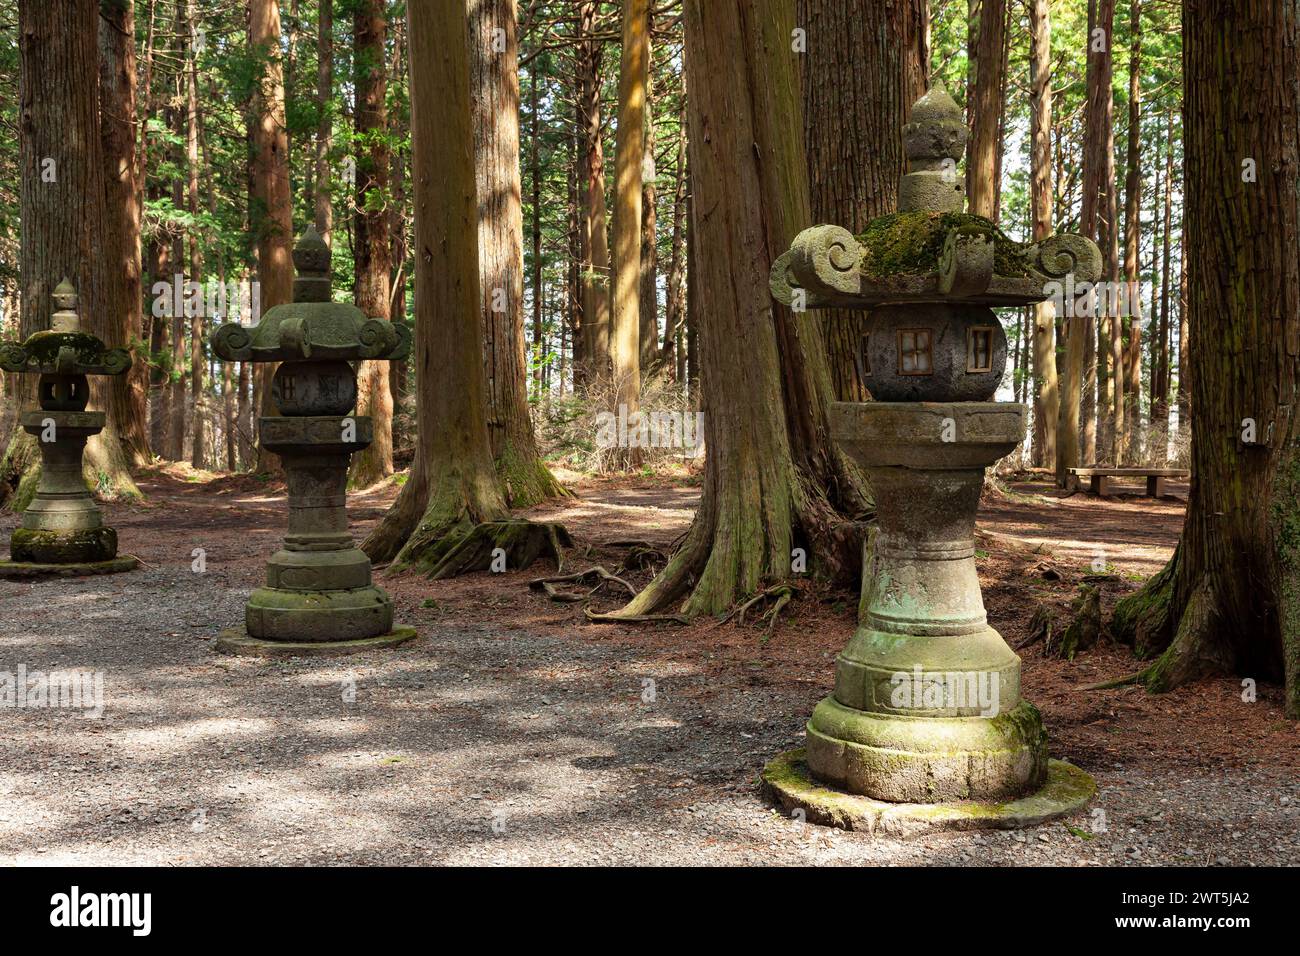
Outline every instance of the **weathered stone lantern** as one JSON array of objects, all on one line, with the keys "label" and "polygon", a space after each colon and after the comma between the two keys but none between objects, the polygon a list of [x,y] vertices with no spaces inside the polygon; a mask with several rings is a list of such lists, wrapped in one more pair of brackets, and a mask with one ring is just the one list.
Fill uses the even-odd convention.
[{"label": "weathered stone lantern", "polygon": [[834,692],[817,706],[807,727],[807,747],[778,757],[763,772],[766,791],[815,822],[895,833],[937,827],[1008,827],[1033,823],[1079,809],[1096,789],[1088,774],[1050,757],[1039,710],[1020,696],[1020,659],[987,622],[975,565],[974,526],[986,467],[1014,450],[1026,432],[1026,407],[992,401],[1004,373],[1008,344],[993,307],[1019,307],[1049,298],[1051,285],[1071,272],[1079,282],[1097,279],[1101,256],[1091,241],[1066,234],[1026,247],[1011,241],[988,219],[964,213],[965,196],[956,170],[967,136],[960,108],[938,87],[917,102],[904,134],[908,171],[901,179],[899,212],[873,220],[859,237],[836,225],[808,228],[774,266],[771,283],[775,298],[797,309],[828,306],[871,309],[859,356],[863,378],[876,401],[831,405],[831,436],[864,468],[875,496],[879,524],[867,548],[861,619],[856,633],[838,658]]},{"label": "weathered stone lantern", "polygon": [[0,576],[12,578],[56,574],[67,576],[113,573],[135,569],[140,562],[132,556],[118,556],[116,530],[106,526],[82,475],[82,459],[87,440],[104,429],[106,413],[85,411],[89,400],[88,375],[123,375],[133,362],[127,349],[107,347],[99,338],[81,330],[75,289],[66,277],[56,288],[52,296],[56,307],[49,330],[34,333],[24,343],[0,343],[0,368],[13,373],[39,373],[38,394],[40,409],[23,413],[19,424],[36,439],[42,458],[40,478],[32,502],[24,512],[21,526],[13,531],[10,544],[11,560],[0,563]]},{"label": "weathered stone lantern", "polygon": [[281,362],[272,380],[272,397],[281,415],[261,417],[259,425],[263,446],[281,456],[288,489],[290,523],[283,547],[267,563],[266,585],[253,592],[246,606],[245,629],[222,632],[216,648],[227,653],[265,655],[327,655],[397,645],[416,636],[414,628],[394,627],[392,599],[373,582],[371,563],[350,537],[346,508],[346,485],[350,457],[372,443],[372,419],[351,414],[358,393],[353,362],[364,360],[400,360],[410,352],[410,333],[406,326],[368,318],[354,305],[331,301],[330,250],[311,227],[294,248],[294,303],[270,308],[256,327],[223,324],[212,335],[213,350],[224,361]]}]

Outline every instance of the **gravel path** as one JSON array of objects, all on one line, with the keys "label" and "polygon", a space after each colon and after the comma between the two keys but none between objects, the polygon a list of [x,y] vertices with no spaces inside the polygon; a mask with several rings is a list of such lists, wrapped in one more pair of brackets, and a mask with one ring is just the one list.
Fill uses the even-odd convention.
[{"label": "gravel path", "polygon": [[181,519],[201,542],[205,525],[230,512],[229,500],[184,514],[134,508],[122,515],[123,540],[150,565],[143,572],[96,579],[0,584],[0,671],[82,669],[104,674],[104,715],[92,720],[66,709],[0,710],[0,863],[133,864],[964,864],[1300,864],[1300,781],[1284,772],[1089,767],[1103,788],[1095,806],[1069,821],[1022,833],[957,834],[904,840],[881,839],[801,824],[766,806],[756,795],[756,773],[767,757],[800,743],[802,722],[822,690],[815,681],[784,685],[706,669],[691,655],[645,660],[630,643],[549,636],[525,628],[461,622],[399,593],[399,620],[420,626],[422,637],[399,651],[344,659],[271,662],[217,656],[210,647],[219,627],[242,619],[242,604],[279,532],[274,498],[243,498],[238,508],[248,530],[209,553],[206,573],[190,570],[189,542],[147,533]]}]

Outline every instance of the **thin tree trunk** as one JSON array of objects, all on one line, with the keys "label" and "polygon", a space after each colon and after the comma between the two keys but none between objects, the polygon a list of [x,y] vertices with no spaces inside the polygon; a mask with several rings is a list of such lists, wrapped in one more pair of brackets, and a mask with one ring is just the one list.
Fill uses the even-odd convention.
[{"label": "thin tree trunk", "polygon": [[[1029,0],[1031,53],[1030,72],[1031,100],[1031,178],[1032,238],[1036,242],[1046,239],[1053,233],[1054,188],[1051,149],[1052,110],[1050,0]],[[1033,305],[1033,393],[1034,413],[1033,462],[1040,467],[1055,466],[1057,455],[1057,431],[1060,408],[1056,357],[1055,306],[1049,301]]]},{"label": "thin tree trunk", "polygon": [[653,35],[655,20],[654,3],[649,3],[647,9],[646,44],[647,78],[646,87],[645,132],[641,165],[642,197],[640,277],[639,333],[640,347],[639,363],[641,375],[645,378],[656,372],[659,362],[657,268],[657,222],[655,107],[653,64]]},{"label": "thin tree trunk", "polygon": [[[354,61],[356,148],[356,213],[354,225],[354,256],[356,264],[355,302],[367,317],[387,321],[391,316],[391,247],[389,229],[388,192],[391,154],[387,142],[387,76],[385,0],[365,0],[356,9],[354,21]],[[394,471],[392,436],[393,402],[387,361],[362,361],[358,367],[357,413],[373,420],[374,440],[368,448],[352,457],[350,480],[359,487],[371,486]]]},{"label": "thin tree trunk", "polygon": [[[528,368],[524,327],[523,218],[521,195],[517,13],[515,0],[468,0],[468,9],[476,191],[480,209],[477,221],[480,301],[476,309],[481,329],[476,340],[482,340],[489,442],[495,467],[508,505],[521,509],[564,493],[539,456],[526,393]],[[533,178],[534,338],[540,356],[543,297],[541,282],[540,167],[538,160],[538,62],[534,61],[531,104],[534,118],[530,164]]]},{"label": "thin tree trunk", "polygon": [[593,0],[582,0],[579,7],[579,29],[580,111],[584,124],[581,164],[585,184],[583,290],[584,327],[587,335],[586,351],[591,368],[590,379],[601,387],[612,382],[610,292],[610,256],[607,231],[606,188],[604,150],[602,137],[601,100],[603,46],[594,36],[598,4]]},{"label": "thin tree trunk", "polygon": [[977,27],[977,56],[973,82],[969,91],[971,124],[971,136],[968,142],[967,163],[967,188],[970,213],[992,219],[996,214],[999,174],[1001,100],[1006,10],[1006,0],[980,0]]},{"label": "thin tree trunk", "polygon": [[[253,131],[252,182],[255,202],[251,226],[258,239],[258,268],[260,287],[260,314],[264,315],[276,305],[289,303],[292,298],[293,266],[291,257],[293,238],[288,161],[289,146],[286,125],[282,60],[280,52],[281,32],[279,9],[277,0],[250,0],[250,40],[259,68],[253,98]],[[276,414],[269,384],[274,374],[274,362],[256,365],[256,414],[271,416]],[[257,473],[279,472],[278,457],[264,448],[258,441]]]},{"label": "thin tree trunk", "polygon": [[142,312],[141,241],[143,169],[137,155],[135,21],[133,0],[100,6],[99,35],[100,108],[105,162],[107,230],[103,258],[115,264],[108,271],[109,316],[116,318],[119,332],[111,344],[131,347],[134,362],[127,374],[109,379],[110,402],[123,452],[131,469],[146,465],[151,458],[147,410],[149,379],[149,358]]},{"label": "thin tree trunk", "polygon": [[[197,18],[195,0],[187,0],[185,9],[188,43],[188,57],[186,71],[187,120],[186,125],[187,191],[187,207],[192,223],[197,223],[199,210],[198,184],[199,180],[199,113],[197,89]],[[193,310],[190,326],[190,380],[193,412],[193,442],[191,462],[196,469],[206,467],[206,455],[203,329],[204,307],[199,302]],[[191,280],[202,288],[204,263],[196,224],[189,231],[189,256]]]},{"label": "thin tree trunk", "polygon": [[[624,0],[619,86],[619,105],[615,165],[615,207],[613,227],[613,298],[611,344],[614,386],[617,399],[616,415],[636,415],[640,402],[640,333],[642,186],[649,56],[648,15],[650,0]],[[628,447],[604,457],[603,466],[621,468],[635,467],[641,459],[640,448]]]},{"label": "thin tree trunk", "polygon": [[329,155],[332,143],[333,43],[333,0],[319,0],[318,17],[318,39],[317,108],[319,116],[315,144],[314,225],[326,245],[332,244],[333,222],[333,211],[331,185],[332,179]]}]

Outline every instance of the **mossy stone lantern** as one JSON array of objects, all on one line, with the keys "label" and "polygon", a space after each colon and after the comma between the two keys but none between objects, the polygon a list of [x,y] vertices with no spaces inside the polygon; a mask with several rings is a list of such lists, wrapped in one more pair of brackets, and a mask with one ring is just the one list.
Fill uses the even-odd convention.
[{"label": "mossy stone lantern", "polygon": [[372,419],[351,414],[357,395],[355,363],[364,360],[400,360],[410,353],[410,332],[404,325],[368,318],[355,305],[331,301],[330,249],[311,227],[294,248],[295,279],[292,303],[270,308],[255,328],[225,323],[212,334],[213,351],[224,361],[280,362],[272,381],[272,397],[281,415],[259,418],[262,445],[281,457],[288,489],[290,525],[282,548],[268,560],[265,586],[255,590],[246,605],[245,629],[224,631],[216,645],[223,652],[260,655],[328,655],[395,645],[415,637],[415,629],[393,626],[393,600],[373,582],[371,563],[350,537],[346,507],[346,485],[350,457],[372,443]]},{"label": "mossy stone lantern", "polygon": [[965,199],[957,168],[967,136],[960,109],[940,87],[918,100],[903,134],[909,171],[901,179],[899,212],[873,220],[859,237],[838,226],[817,226],[801,233],[772,269],[772,295],[795,308],[839,307],[870,310],[858,357],[863,378],[876,401],[831,405],[831,436],[863,467],[876,499],[878,522],[865,555],[863,609],[857,631],[837,660],[834,692],[817,706],[808,724],[806,748],[777,757],[764,771],[764,785],[782,804],[817,822],[897,833],[939,827],[1005,827],[1038,822],[1082,807],[1096,789],[1090,777],[1064,762],[1049,759],[1042,716],[1020,693],[1020,659],[987,622],[975,565],[974,526],[986,467],[1014,450],[1026,432],[1026,407],[992,400],[1003,377],[1008,346],[994,307],[1020,307],[1049,299],[1053,283],[1068,276],[1091,283],[1100,275],[1100,253],[1088,239],[1066,235],[1025,246],[1008,239],[991,220],[964,213]]},{"label": "mossy stone lantern", "polygon": [[21,526],[11,533],[10,561],[0,561],[0,577],[14,578],[54,574],[69,576],[121,572],[139,567],[137,558],[117,555],[117,532],[105,524],[83,477],[83,454],[88,438],[104,430],[106,413],[86,411],[89,398],[88,375],[123,375],[133,362],[127,349],[107,347],[99,338],[81,330],[75,289],[66,277],[56,288],[52,297],[56,307],[49,330],[36,332],[22,343],[0,343],[0,367],[10,372],[39,374],[38,391],[39,409],[22,413],[19,425],[36,439],[42,458],[40,478],[32,501],[23,514]]}]

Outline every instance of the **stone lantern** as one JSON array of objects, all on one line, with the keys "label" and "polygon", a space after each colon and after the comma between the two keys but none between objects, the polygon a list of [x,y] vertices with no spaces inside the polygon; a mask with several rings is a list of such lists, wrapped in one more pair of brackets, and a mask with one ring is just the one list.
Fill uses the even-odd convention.
[{"label": "stone lantern", "polygon": [[43,460],[37,490],[10,542],[11,560],[0,564],[0,577],[22,577],[54,574],[69,576],[122,572],[135,569],[140,562],[132,556],[118,556],[116,530],[106,526],[82,475],[82,459],[87,440],[104,429],[106,413],[86,411],[89,398],[88,375],[123,375],[133,363],[128,350],[108,347],[98,338],[81,330],[75,289],[66,277],[56,288],[52,297],[56,306],[49,330],[34,333],[24,343],[0,343],[0,368],[13,373],[39,373],[38,394],[40,409],[23,413],[20,419],[21,428],[36,439]]},{"label": "stone lantern", "polygon": [[346,508],[346,486],[350,457],[372,443],[372,419],[351,414],[357,395],[355,363],[362,360],[400,360],[410,353],[410,331],[403,325],[368,318],[356,306],[331,300],[330,249],[311,227],[294,248],[295,277],[292,304],[271,307],[256,327],[223,324],[212,335],[213,350],[224,361],[279,362],[270,391],[280,415],[259,418],[262,445],[281,457],[288,489],[289,525],[282,549],[267,562],[266,585],[253,592],[246,606],[245,629],[222,632],[216,648],[227,653],[263,655],[328,655],[397,645],[417,635],[413,628],[393,626],[393,600],[373,582],[371,563],[350,537]]},{"label": "stone lantern", "polygon": [[1012,242],[991,220],[964,213],[965,198],[956,167],[968,136],[959,107],[940,87],[918,100],[903,135],[909,171],[901,179],[899,212],[875,219],[856,237],[839,226],[819,226],[803,231],[774,265],[771,284],[774,297],[798,310],[825,307],[870,309],[857,359],[874,401],[831,405],[831,436],[863,467],[875,497],[878,523],[866,549],[859,628],[837,660],[834,692],[817,706],[807,726],[806,748],[777,757],[763,772],[764,788],[788,809],[819,823],[899,833],[928,828],[1008,827],[1035,823],[1079,809],[1096,790],[1089,775],[1049,756],[1040,711],[1020,696],[1020,660],[986,619],[975,563],[974,526],[986,468],[1015,449],[1026,432],[1026,407],[992,401],[1005,371],[1008,344],[993,307],[1021,307],[1051,298],[1053,285],[1071,274],[1079,283],[1096,281],[1102,267],[1097,246],[1082,237],[1061,235],[1030,246]]}]

